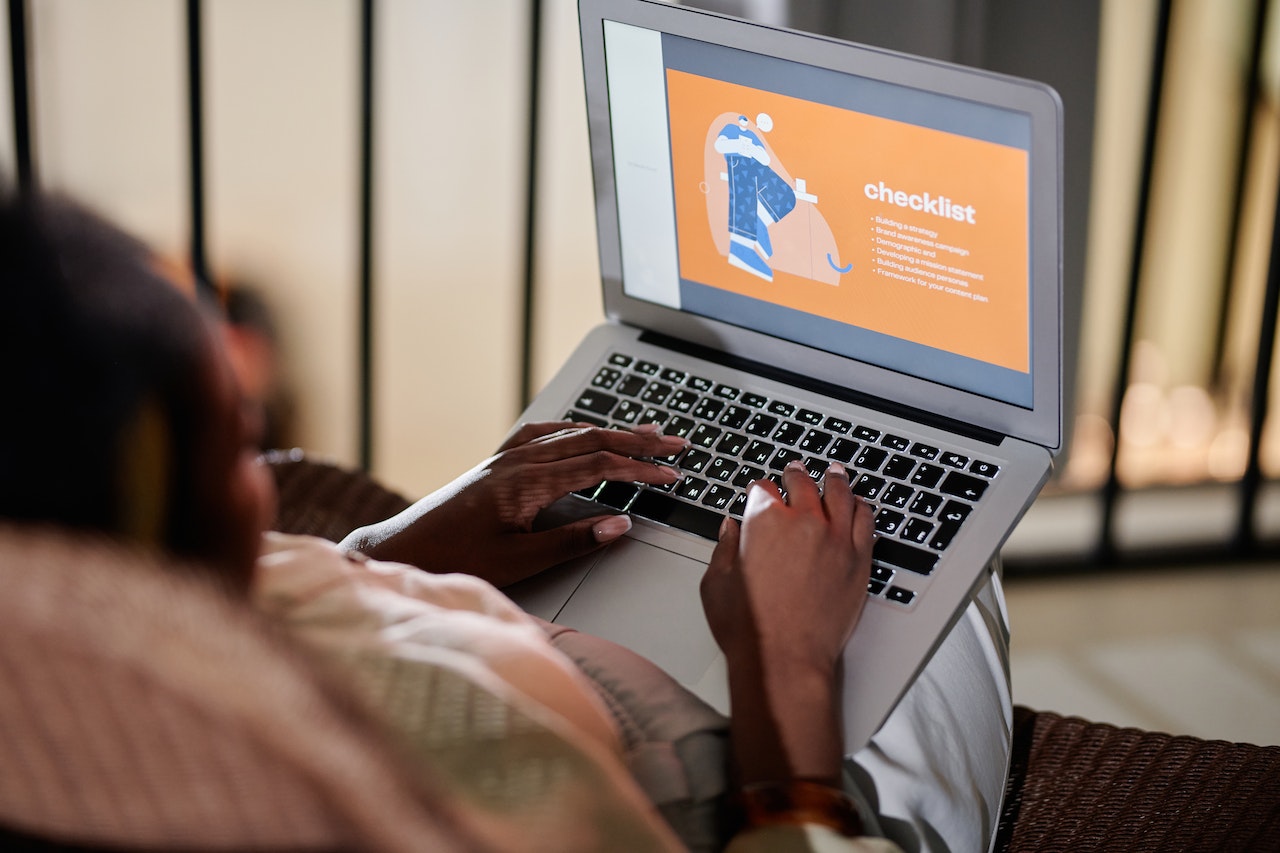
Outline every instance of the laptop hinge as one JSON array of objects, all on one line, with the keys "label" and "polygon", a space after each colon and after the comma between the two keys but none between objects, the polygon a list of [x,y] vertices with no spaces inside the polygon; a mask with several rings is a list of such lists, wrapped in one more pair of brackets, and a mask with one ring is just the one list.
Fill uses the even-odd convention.
[{"label": "laptop hinge", "polygon": [[770,365],[745,358],[728,354],[697,344],[651,331],[643,331],[640,336],[640,341],[695,357],[727,367],[800,388],[815,393],[879,411],[885,414],[915,421],[946,431],[997,446],[1002,442],[1005,436],[999,432],[952,419],[876,396],[798,374]]}]

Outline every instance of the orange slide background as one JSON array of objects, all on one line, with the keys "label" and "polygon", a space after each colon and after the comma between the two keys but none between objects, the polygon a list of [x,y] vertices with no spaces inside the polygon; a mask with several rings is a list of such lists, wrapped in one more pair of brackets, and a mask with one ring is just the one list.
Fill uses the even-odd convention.
[{"label": "orange slide background", "polygon": [[[691,280],[1023,372],[1029,371],[1027,153],[1020,149],[919,127],[668,69],[667,76],[681,276]],[[727,264],[727,183],[717,177],[724,169],[724,158],[711,148],[726,116],[746,115],[772,157],[771,168],[792,185],[801,177],[817,203],[799,201],[795,210],[772,227],[774,281],[767,282]],[[877,253],[877,248],[911,255],[876,243],[877,238],[912,244],[877,232],[876,216],[937,232],[936,242],[967,249],[967,258],[941,249],[932,261],[983,275],[984,281],[969,280],[968,288],[947,281],[934,283],[987,298],[979,301],[928,287],[928,278],[912,271],[893,270],[917,280],[907,283],[878,273],[877,258],[907,265]],[[882,182],[891,189],[946,198],[976,208],[975,225],[866,198],[863,186]],[[771,115],[774,129],[764,134],[753,123],[760,112]],[[834,237],[834,263],[854,269],[840,276],[825,261]],[[900,233],[900,228],[881,224],[879,228]]]}]

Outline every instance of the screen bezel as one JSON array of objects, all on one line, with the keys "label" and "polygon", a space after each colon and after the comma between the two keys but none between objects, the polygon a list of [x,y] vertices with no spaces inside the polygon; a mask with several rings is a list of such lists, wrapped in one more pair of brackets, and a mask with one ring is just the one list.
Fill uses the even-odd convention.
[{"label": "screen bezel", "polygon": [[[580,0],[580,20],[605,312],[610,319],[691,342],[736,358],[747,359],[921,410],[941,413],[950,419],[1036,443],[1056,452],[1061,447],[1061,335],[1062,111],[1060,99],[1050,87],[1030,81],[731,18],[714,13],[645,0]],[[692,39],[1024,113],[1030,120],[1029,226],[1032,404],[1027,408],[829,352],[627,296],[623,286],[622,248],[615,181],[603,23],[607,20]]]}]

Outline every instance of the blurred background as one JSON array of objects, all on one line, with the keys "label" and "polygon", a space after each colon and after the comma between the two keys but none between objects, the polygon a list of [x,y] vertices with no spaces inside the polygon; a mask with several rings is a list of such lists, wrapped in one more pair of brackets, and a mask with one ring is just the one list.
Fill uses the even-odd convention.
[{"label": "blurred background", "polygon": [[[436,488],[494,450],[533,394],[601,314],[575,3],[567,0],[11,0],[0,34],[10,60],[0,67],[0,173],[10,181],[71,194],[145,239],[179,268],[199,268],[227,303],[246,382],[271,406],[272,442],[366,468],[411,497]],[[1041,709],[1207,737],[1280,744],[1280,420],[1276,408],[1274,224],[1280,168],[1280,0],[706,0],[692,5],[1043,80],[1060,90],[1066,113],[1064,270],[1067,444],[1051,482],[1005,548],[1015,646],[1015,699]]]}]

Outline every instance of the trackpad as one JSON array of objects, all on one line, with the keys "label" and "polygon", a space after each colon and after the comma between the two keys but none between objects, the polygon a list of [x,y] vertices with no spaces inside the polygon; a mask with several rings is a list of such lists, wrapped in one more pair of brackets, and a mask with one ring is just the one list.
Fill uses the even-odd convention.
[{"label": "trackpad", "polygon": [[651,660],[681,683],[691,688],[700,683],[721,654],[707,626],[698,589],[705,564],[627,537],[614,543],[581,584],[555,621],[563,625],[616,642]]}]

